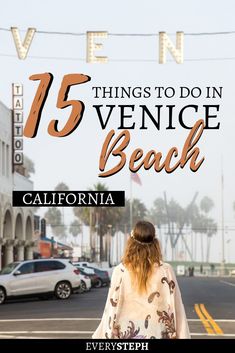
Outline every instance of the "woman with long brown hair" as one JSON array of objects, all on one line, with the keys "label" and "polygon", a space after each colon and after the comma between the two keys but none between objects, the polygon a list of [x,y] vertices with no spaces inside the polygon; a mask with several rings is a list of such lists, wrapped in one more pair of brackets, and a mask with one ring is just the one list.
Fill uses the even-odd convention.
[{"label": "woman with long brown hair", "polygon": [[159,242],[155,235],[155,228],[150,222],[144,221],[140,221],[135,226],[127,243],[122,262],[114,269],[110,287],[102,319],[92,338],[122,339],[143,338],[141,339],[157,338],[166,338],[170,339],[181,338],[190,338],[188,326],[179,288],[172,268],[169,264],[162,262],[162,257]]}]

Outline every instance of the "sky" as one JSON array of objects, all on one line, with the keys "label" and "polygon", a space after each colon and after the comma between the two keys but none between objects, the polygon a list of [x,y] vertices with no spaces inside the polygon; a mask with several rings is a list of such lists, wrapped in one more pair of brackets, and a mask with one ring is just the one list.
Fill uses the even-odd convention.
[{"label": "sky", "polygon": [[[203,104],[220,104],[220,109],[216,121],[220,122],[220,130],[205,130],[199,144],[201,156],[205,156],[205,161],[196,173],[192,173],[187,166],[172,173],[139,170],[142,186],[133,183],[133,196],[139,198],[150,208],[157,197],[162,197],[165,190],[169,199],[174,198],[183,206],[188,205],[197,191],[199,202],[205,194],[214,200],[215,207],[211,214],[221,228],[221,174],[223,169],[224,179],[225,234],[226,252],[235,247],[235,216],[233,211],[235,166],[233,162],[234,141],[234,93],[233,76],[235,61],[235,33],[224,35],[188,35],[201,33],[234,31],[234,1],[224,0],[190,1],[186,0],[170,1],[151,0],[147,1],[84,1],[76,0],[58,1],[26,1],[9,0],[2,6],[0,16],[0,28],[18,27],[23,37],[28,27],[34,27],[40,31],[50,31],[84,33],[88,31],[106,31],[110,33],[157,33],[161,31],[171,34],[170,38],[175,41],[175,32],[182,30],[185,34],[185,62],[181,65],[176,64],[168,53],[167,63],[163,65],[158,64],[158,36],[142,37],[110,36],[102,41],[103,47],[99,54],[108,57],[108,64],[94,64],[86,63],[86,36],[62,35],[36,33],[26,60],[18,60],[11,33],[0,29],[0,60],[1,64],[0,99],[11,108],[11,83],[20,82],[24,87],[24,114],[27,118],[38,84],[28,79],[34,73],[51,72],[55,77],[44,108],[37,137],[33,139],[24,138],[24,153],[34,161],[36,172],[32,177],[35,190],[49,190],[62,181],[68,184],[71,190],[85,190],[98,182],[103,182],[112,190],[125,190],[128,198],[130,194],[130,176],[127,163],[124,169],[112,177],[99,179],[99,158],[102,145],[108,132],[113,129],[119,134],[120,112],[116,108],[106,129],[102,130],[96,113],[92,105],[97,104],[135,104],[135,110],[129,123],[136,123],[135,129],[131,131],[131,141],[126,151],[128,160],[136,147],[144,148],[145,153],[152,149],[160,151],[165,155],[170,148],[175,145],[181,150],[189,131],[179,126],[178,116],[180,109],[187,104],[199,104],[199,113],[189,112],[186,117],[188,122],[193,123],[205,114]],[[47,134],[47,127],[51,119],[58,118],[62,127],[71,109],[57,110],[56,105],[57,96],[63,76],[69,73],[82,73],[91,77],[91,81],[86,84],[72,87],[68,98],[82,100],[86,106],[81,124],[72,134],[64,138],[55,138]],[[152,98],[108,99],[94,99],[93,86],[111,87],[175,87],[176,94],[174,98]],[[157,103],[163,105],[161,118],[162,126],[159,132],[150,121],[145,131],[139,129],[141,121],[141,104],[146,104],[151,111]],[[202,88],[201,98],[192,98],[178,99],[178,92],[182,86]],[[212,260],[221,261],[221,229],[212,241]],[[176,129],[171,131],[165,129],[168,120],[166,104],[176,104],[173,119]],[[205,99],[206,87],[222,87],[222,98]],[[230,261],[235,261],[235,251],[229,254]]]}]

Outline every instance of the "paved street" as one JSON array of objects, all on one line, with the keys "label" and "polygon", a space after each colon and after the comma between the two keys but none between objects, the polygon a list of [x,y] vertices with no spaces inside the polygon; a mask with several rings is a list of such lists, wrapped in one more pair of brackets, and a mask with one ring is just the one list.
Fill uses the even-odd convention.
[{"label": "paved street", "polygon": [[[27,300],[10,301],[0,307],[0,338],[89,338],[97,326],[101,316],[106,298],[108,288],[103,288],[99,289],[92,289],[90,293],[73,295],[68,301],[61,301],[54,299],[44,301],[35,299]],[[187,316],[189,323],[192,338],[235,338],[235,278],[185,278],[183,277],[178,279],[180,285]]]}]

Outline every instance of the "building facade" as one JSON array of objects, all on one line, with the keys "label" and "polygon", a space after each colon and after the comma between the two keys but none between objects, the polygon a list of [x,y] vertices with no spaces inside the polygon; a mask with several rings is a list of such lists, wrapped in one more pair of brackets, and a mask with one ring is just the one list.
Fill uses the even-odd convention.
[{"label": "building facade", "polygon": [[7,264],[13,261],[33,258],[33,250],[36,245],[36,241],[34,237],[34,227],[33,210],[29,208],[12,207],[12,190],[33,190],[33,183],[21,173],[13,171],[12,162],[12,130],[12,111],[0,102],[0,269]]}]

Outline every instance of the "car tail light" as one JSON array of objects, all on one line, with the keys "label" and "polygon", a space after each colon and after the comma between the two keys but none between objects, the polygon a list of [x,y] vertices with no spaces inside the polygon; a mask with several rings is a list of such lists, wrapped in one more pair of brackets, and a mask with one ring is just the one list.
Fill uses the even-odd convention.
[{"label": "car tail light", "polygon": [[83,276],[86,278],[84,279],[89,279],[89,276],[85,276],[87,275]]},{"label": "car tail light", "polygon": [[79,275],[80,273],[81,272],[77,269],[75,269],[74,272],[76,275]]}]

